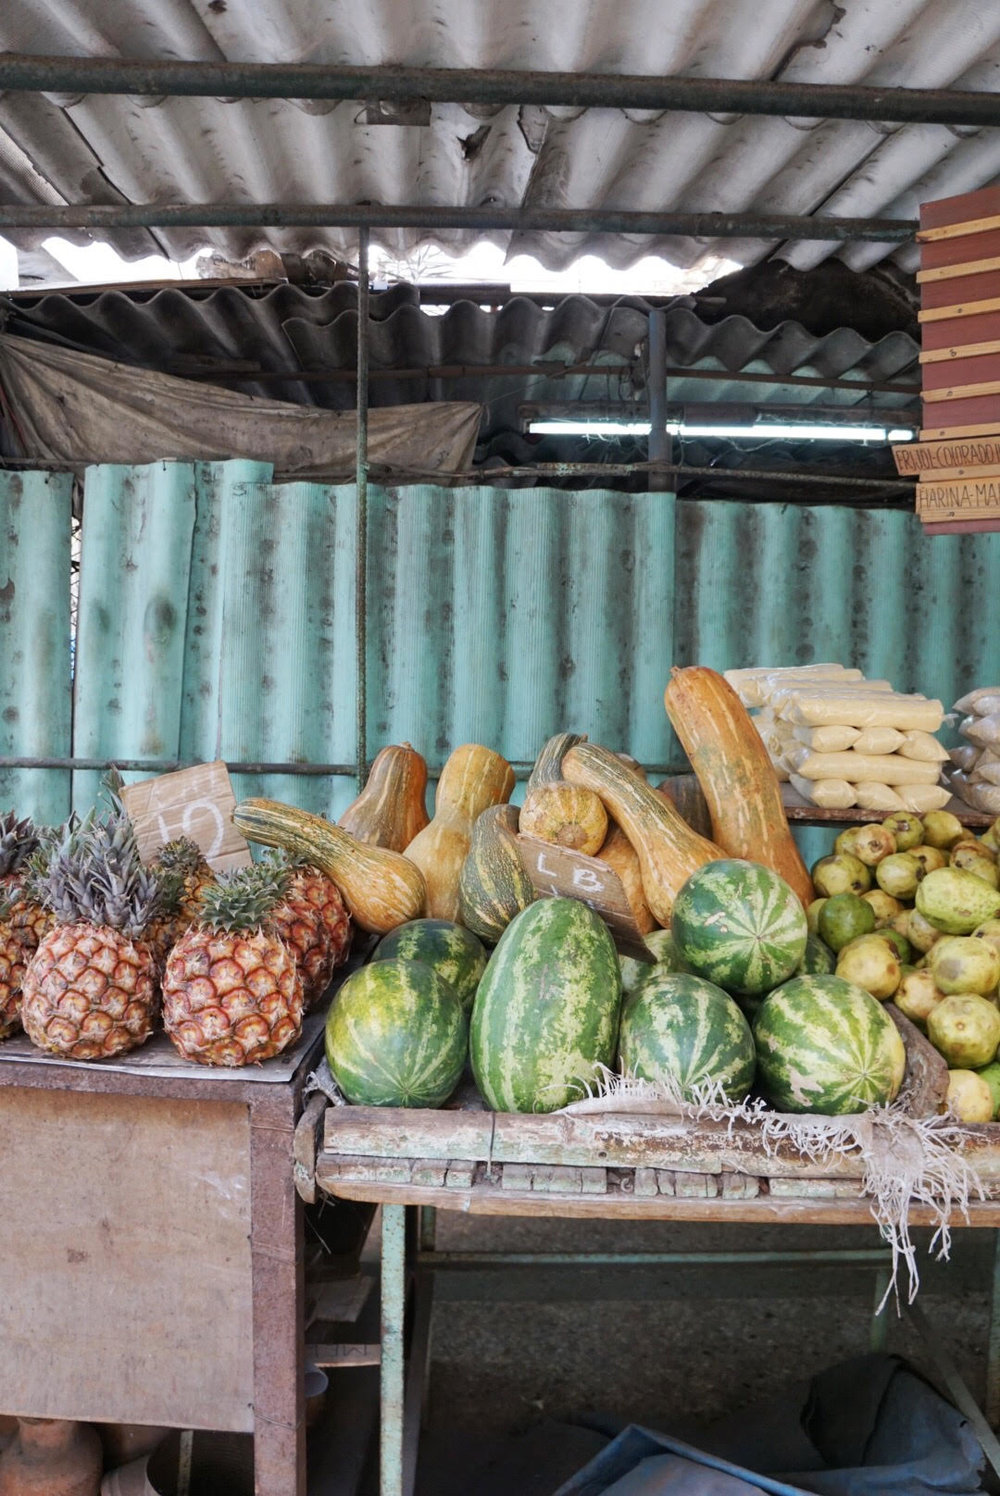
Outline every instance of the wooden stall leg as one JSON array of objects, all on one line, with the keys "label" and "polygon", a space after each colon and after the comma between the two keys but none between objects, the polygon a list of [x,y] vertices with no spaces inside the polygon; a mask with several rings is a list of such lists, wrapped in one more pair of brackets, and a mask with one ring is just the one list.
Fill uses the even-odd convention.
[{"label": "wooden stall leg", "polygon": [[403,1496],[404,1379],[405,1370],[404,1347],[406,1249],[406,1205],[383,1204],[381,1242],[381,1357],[380,1380],[380,1496]]},{"label": "wooden stall leg", "polygon": [[254,1459],[256,1496],[306,1496],[306,1461],[304,1391],[304,1279],[302,1206],[295,1189],[293,1167],[293,1116],[258,1118],[259,1107],[251,1113],[250,1147],[254,1394]]}]

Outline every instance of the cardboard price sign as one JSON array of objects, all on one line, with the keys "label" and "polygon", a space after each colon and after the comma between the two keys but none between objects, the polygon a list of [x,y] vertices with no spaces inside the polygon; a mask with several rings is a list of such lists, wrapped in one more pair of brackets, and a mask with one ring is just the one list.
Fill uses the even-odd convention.
[{"label": "cardboard price sign", "polygon": [[538,896],[574,898],[586,904],[605,921],[618,949],[625,954],[653,964],[656,959],[639,929],[621,881],[611,867],[599,859],[520,833],[517,838],[522,863]]},{"label": "cardboard price sign", "polygon": [[163,775],[124,788],[122,798],[135,827],[142,862],[151,862],[165,842],[183,836],[196,842],[213,870],[219,871],[247,865],[252,861],[249,845],[231,821],[236,801],[226,765],[222,760]]}]

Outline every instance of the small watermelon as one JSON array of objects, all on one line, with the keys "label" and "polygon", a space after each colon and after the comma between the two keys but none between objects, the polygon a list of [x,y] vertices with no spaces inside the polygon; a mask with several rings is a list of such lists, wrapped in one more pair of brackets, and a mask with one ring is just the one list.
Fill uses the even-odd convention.
[{"label": "small watermelon", "polygon": [[769,1100],[780,1111],[839,1115],[859,1112],[888,1103],[898,1094],[903,1078],[906,1051],[897,1028],[881,1004],[861,987],[834,975],[797,976],[771,992],[762,1003],[754,1024],[759,1080]]},{"label": "small watermelon", "polygon": [[408,921],[396,927],[382,938],[375,950],[372,960],[399,959],[423,961],[432,966],[453,986],[465,1009],[469,1011],[477,986],[487,963],[487,955],[483,944],[473,932],[451,921],[427,918]]},{"label": "small watermelon", "polygon": [[619,955],[622,977],[622,985],[623,995],[627,995],[651,973],[661,968],[667,971],[676,971],[682,969],[682,964],[677,956],[671,932],[665,929],[655,929],[644,936],[645,943],[655,957],[655,963],[644,962],[628,955]]},{"label": "small watermelon", "polygon": [[599,1078],[601,1066],[612,1066],[617,1042],[621,994],[620,968],[614,945],[605,923],[582,902],[563,898],[544,898],[528,906],[509,923],[489,961],[474,1000],[470,1034],[470,1052],[474,1076],[487,1106],[495,1110],[515,1112],[549,1112],[581,1098],[588,1085]]},{"label": "small watermelon", "polygon": [[696,870],[683,885],[674,904],[671,926],[676,950],[687,969],[732,993],[753,995],[764,994],[791,976],[799,967],[805,953],[808,930],[805,912],[795,892],[780,876],[764,866],[743,859],[719,859]]},{"label": "small watermelon", "polygon": [[699,977],[654,968],[624,1004],[621,1023],[620,1064],[623,1073],[651,1081],[675,1079],[685,1097],[691,1098],[695,1087],[717,1082],[730,1100],[743,1100],[751,1088],[755,1070],[755,1048],[750,1026],[734,1000],[720,988]]},{"label": "small watermelon", "polygon": [[468,1021],[455,990],[433,967],[424,962],[396,959],[373,961],[351,974],[338,990],[326,1019],[325,1050],[334,1079],[348,1101],[361,1106],[436,1107],[448,1098],[460,1080],[467,1055]]},{"label": "small watermelon", "polygon": [[808,975],[831,974],[835,972],[837,956],[818,935],[810,934],[807,938],[806,949],[796,974]]}]

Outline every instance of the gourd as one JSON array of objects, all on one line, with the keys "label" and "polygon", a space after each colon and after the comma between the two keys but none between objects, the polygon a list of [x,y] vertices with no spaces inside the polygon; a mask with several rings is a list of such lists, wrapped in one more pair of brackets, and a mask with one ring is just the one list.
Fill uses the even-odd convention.
[{"label": "gourd", "polygon": [[637,926],[642,934],[648,934],[655,926],[655,922],[644,895],[639,857],[624,831],[617,824],[611,823],[606,839],[596,855],[614,871],[622,884]]},{"label": "gourd", "polygon": [[249,840],[268,846],[283,847],[320,868],[337,886],[356,925],[370,933],[384,934],[403,922],[422,916],[426,894],[421,870],[398,852],[364,843],[322,817],[273,800],[254,798],[241,802],[233,813],[233,823]]},{"label": "gourd", "polygon": [[454,750],[443,766],[436,791],[434,817],[405,848],[406,857],[422,871],[426,888],[426,913],[428,917],[457,920],[459,913],[459,879],[471,842],[473,828],[478,817],[489,806],[508,801],[515,782],[510,764],[498,753],[478,744],[466,744]]},{"label": "gourd", "polygon": [[600,796],[610,816],[619,824],[638,854],[644,897],[658,925],[669,926],[674,900],[684,882],[696,868],[725,856],[721,848],[693,831],[673,807],[610,751],[589,743],[581,743],[572,748],[563,759],[563,772],[568,780],[594,790]]},{"label": "gourd", "polygon": [[383,747],[373,762],[364,789],[339,818],[338,825],[361,842],[401,852],[429,822],[425,802],[428,769],[424,758],[408,743]]},{"label": "gourd", "polygon": [[460,921],[483,940],[495,944],[513,919],[536,898],[535,890],[521,860],[516,839],[519,826],[519,815],[516,807],[506,803],[486,808],[475,821],[468,854],[462,866],[459,882]]},{"label": "gourd", "polygon": [[564,754],[576,744],[586,740],[582,735],[563,733],[550,738],[541,750],[528,781],[526,794],[520,814],[520,832],[589,855],[596,854],[606,839],[608,824],[606,811],[599,797],[591,790],[564,780],[561,767]]},{"label": "gourd", "polygon": [[727,856],[754,861],[770,868],[786,880],[805,906],[815,897],[811,879],[792,836],[782,804],[780,786],[765,746],[735,691],[721,675],[706,667],[673,668],[664,698],[667,714],[698,778],[710,811],[713,837]]}]

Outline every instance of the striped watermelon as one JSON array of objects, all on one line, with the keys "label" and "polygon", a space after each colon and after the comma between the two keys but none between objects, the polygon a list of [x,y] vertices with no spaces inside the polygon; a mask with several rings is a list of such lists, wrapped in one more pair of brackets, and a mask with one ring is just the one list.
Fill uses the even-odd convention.
[{"label": "striped watermelon", "polygon": [[809,975],[834,973],[837,962],[837,956],[818,935],[808,934],[804,956],[796,974]]},{"label": "striped watermelon", "polygon": [[764,994],[791,976],[799,967],[805,953],[808,930],[806,916],[800,900],[785,880],[765,866],[741,859],[719,859],[696,870],[682,886],[674,906],[671,926],[676,950],[688,969],[730,992],[749,995]]},{"label": "striped watermelon", "polygon": [[717,986],[698,977],[656,968],[643,981],[623,1005],[620,1039],[620,1066],[623,1073],[651,1081],[675,1079],[685,1097],[691,1098],[695,1087],[717,1082],[730,1100],[743,1100],[751,1088],[755,1070],[755,1048],[750,1026],[733,999]]},{"label": "striped watermelon", "polygon": [[467,1053],[467,1018],[455,990],[434,968],[423,962],[394,959],[373,961],[351,974],[337,991],[326,1021],[325,1046],[330,1070],[344,1095],[351,1103],[375,1106],[436,1107],[446,1101],[461,1077]]},{"label": "striped watermelon", "polygon": [[423,961],[432,966],[453,986],[465,1009],[470,1009],[476,988],[486,966],[487,956],[483,944],[473,932],[451,921],[430,918],[408,921],[396,927],[382,938],[375,950],[372,960],[399,959]]},{"label": "striped watermelon", "polygon": [[858,1112],[888,1103],[899,1093],[906,1057],[899,1031],[881,1004],[860,986],[833,975],[797,976],[769,994],[762,1004],[753,1026],[760,1083],[772,1104],[781,1111],[838,1115]]},{"label": "striped watermelon", "polygon": [[603,1067],[613,1065],[618,1031],[621,990],[618,956],[606,925],[584,903],[564,898],[544,898],[527,907],[508,925],[490,959],[474,1000],[470,1036],[471,1068],[487,1106],[499,1111],[547,1113],[581,1097]]},{"label": "striped watermelon", "polygon": [[655,929],[644,936],[645,942],[655,957],[655,965],[626,955],[619,956],[621,970],[623,995],[628,995],[651,973],[661,968],[667,971],[674,971],[682,969],[682,965],[676,952],[671,931],[664,929]]}]

